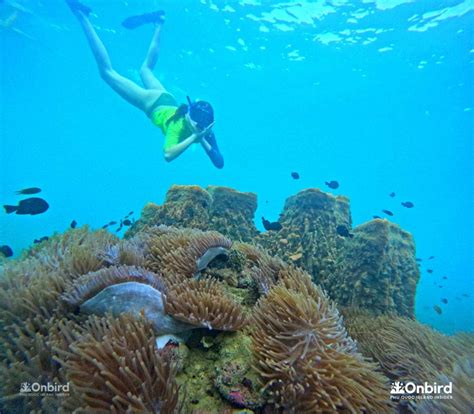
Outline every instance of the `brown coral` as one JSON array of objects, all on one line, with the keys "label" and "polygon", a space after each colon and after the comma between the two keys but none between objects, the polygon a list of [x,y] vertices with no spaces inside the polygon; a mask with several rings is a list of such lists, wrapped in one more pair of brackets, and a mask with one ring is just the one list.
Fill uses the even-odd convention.
[{"label": "brown coral", "polygon": [[[354,343],[348,338],[337,311],[318,288],[312,288],[303,281],[303,292],[299,292],[298,280],[293,275],[286,278],[288,287],[278,285],[272,288],[267,296],[259,301],[253,319],[252,339],[256,366],[270,401],[276,409],[289,413],[335,412],[341,410],[355,413],[364,411],[369,412],[386,413],[390,411],[384,377],[376,371],[376,365],[365,360],[355,350]],[[306,294],[311,289],[311,295]]]},{"label": "brown coral", "polygon": [[159,354],[155,347],[155,339],[152,327],[143,320],[136,320],[127,316],[122,316],[118,318],[105,318],[91,317],[87,325],[87,330],[69,347],[70,351],[62,351],[60,361],[67,369],[67,378],[72,384],[76,397],[69,404],[80,402],[80,407],[65,407],[71,409],[77,409],[90,413],[133,412],[159,412],[165,414],[175,413],[178,405],[178,388],[174,379],[175,368]]},{"label": "brown coral", "polygon": [[219,284],[215,281],[207,279],[200,280],[188,279],[170,287],[165,297],[165,312],[171,315],[176,319],[198,326],[219,330],[234,331],[241,329],[246,324],[246,318],[241,306],[229,298]]}]

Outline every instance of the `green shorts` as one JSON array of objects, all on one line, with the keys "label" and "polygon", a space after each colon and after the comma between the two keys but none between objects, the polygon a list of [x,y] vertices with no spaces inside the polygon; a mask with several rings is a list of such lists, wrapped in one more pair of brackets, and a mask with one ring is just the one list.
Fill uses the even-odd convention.
[{"label": "green shorts", "polygon": [[158,107],[163,106],[171,106],[178,107],[178,103],[175,98],[171,94],[167,92],[162,92],[153,104],[149,112],[148,116],[151,117],[153,113]]}]

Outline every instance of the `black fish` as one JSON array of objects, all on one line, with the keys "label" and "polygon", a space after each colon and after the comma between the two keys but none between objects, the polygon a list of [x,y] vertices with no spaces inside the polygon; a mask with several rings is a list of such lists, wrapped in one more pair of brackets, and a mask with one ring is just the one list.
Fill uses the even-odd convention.
[{"label": "black fish", "polygon": [[117,224],[117,222],[115,221],[111,221],[107,224],[110,226]]},{"label": "black fish", "polygon": [[383,210],[381,211],[389,216],[393,216],[394,215],[393,212],[389,211],[391,210],[384,210],[386,209]]},{"label": "black fish", "polygon": [[447,279],[447,276],[443,276],[442,279],[445,280]]},{"label": "black fish", "polygon": [[432,269],[427,269],[427,273],[431,273],[429,274],[433,273],[433,270]]},{"label": "black fish", "polygon": [[402,202],[401,205],[407,208],[413,208],[414,206],[414,204],[412,202],[408,201],[406,202]]},{"label": "black fish", "polygon": [[133,216],[133,213],[135,212],[131,211],[124,217],[126,218],[130,217],[132,214]]},{"label": "black fish", "polygon": [[33,188],[28,188],[16,191],[16,194],[19,195],[27,195],[36,194],[42,191],[41,189],[36,187],[31,187]]},{"label": "black fish", "polygon": [[2,254],[7,258],[13,256],[13,250],[7,245],[4,245],[0,246],[0,254]]},{"label": "black fish", "polygon": [[394,192],[392,192],[388,195],[393,198],[394,197],[396,196],[396,193]]},{"label": "black fish", "polygon": [[441,314],[442,314],[442,310],[438,305],[434,305],[433,308],[434,309],[436,313]]},{"label": "black fish", "polygon": [[332,189],[336,189],[340,186],[339,185],[338,181],[333,180],[328,182],[326,180],[325,184],[330,188]]},{"label": "black fish", "polygon": [[431,260],[435,258],[435,256],[431,256],[427,259],[430,260]]},{"label": "black fish", "polygon": [[422,258],[416,258],[416,261],[421,262],[422,260]]},{"label": "black fish", "polygon": [[15,212],[19,215],[35,215],[40,214],[45,212],[49,207],[48,203],[44,200],[40,198],[26,198],[28,199],[21,200],[17,206],[8,205],[4,205],[4,208],[7,214]]},{"label": "black fish", "polygon": [[291,177],[296,180],[300,178],[300,177],[299,173],[294,171],[295,172],[291,172]]},{"label": "black fish", "polygon": [[447,304],[448,304],[448,300],[446,298],[442,298],[441,301],[442,303]]},{"label": "black fish", "polygon": [[353,236],[353,234],[351,234],[346,226],[342,225],[338,225],[336,228],[336,232],[341,236],[344,237],[348,237],[352,238]]},{"label": "black fish", "polygon": [[70,226],[72,229],[76,228],[77,224],[77,221],[75,220],[73,220],[70,225]]},{"label": "black fish", "polygon": [[108,223],[104,225],[103,224],[102,229],[106,229],[109,225]]},{"label": "black fish", "polygon": [[44,236],[39,239],[35,239],[34,242],[35,244],[42,243],[40,242],[45,241],[49,239],[49,237],[48,236]]},{"label": "black fish", "polygon": [[120,219],[120,223],[119,227],[114,231],[118,232],[122,229],[123,225],[123,221],[121,220]]},{"label": "black fish", "polygon": [[373,219],[382,219],[380,216],[376,215],[375,216],[374,214]]},{"label": "black fish", "polygon": [[123,220],[123,225],[126,226],[130,226],[132,224],[131,220],[127,219]]},{"label": "black fish", "polygon": [[282,229],[282,225],[277,221],[275,222],[271,222],[262,217],[262,223],[266,231],[278,231]]}]

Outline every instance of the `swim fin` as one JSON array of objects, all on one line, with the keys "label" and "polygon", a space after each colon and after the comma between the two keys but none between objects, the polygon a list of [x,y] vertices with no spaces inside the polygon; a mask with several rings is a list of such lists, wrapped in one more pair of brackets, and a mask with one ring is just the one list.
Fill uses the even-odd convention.
[{"label": "swim fin", "polygon": [[83,4],[77,0],[66,0],[66,2],[70,8],[73,12],[81,12],[87,16],[92,12],[91,8]]},{"label": "swim fin", "polygon": [[164,22],[164,17],[165,13],[162,9],[157,11],[151,12],[139,15],[135,15],[127,18],[121,23],[125,28],[133,30],[145,24],[152,23],[160,23]]}]

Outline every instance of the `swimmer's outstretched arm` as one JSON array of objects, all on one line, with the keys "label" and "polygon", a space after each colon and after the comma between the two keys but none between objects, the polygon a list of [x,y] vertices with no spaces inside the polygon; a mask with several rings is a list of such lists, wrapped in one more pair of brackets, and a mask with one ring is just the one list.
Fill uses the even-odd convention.
[{"label": "swimmer's outstretched arm", "polygon": [[164,149],[164,157],[167,162],[171,162],[172,161],[182,154],[188,147],[200,139],[200,138],[197,134],[193,134],[187,138],[179,143],[179,144],[174,145],[168,149]]}]

